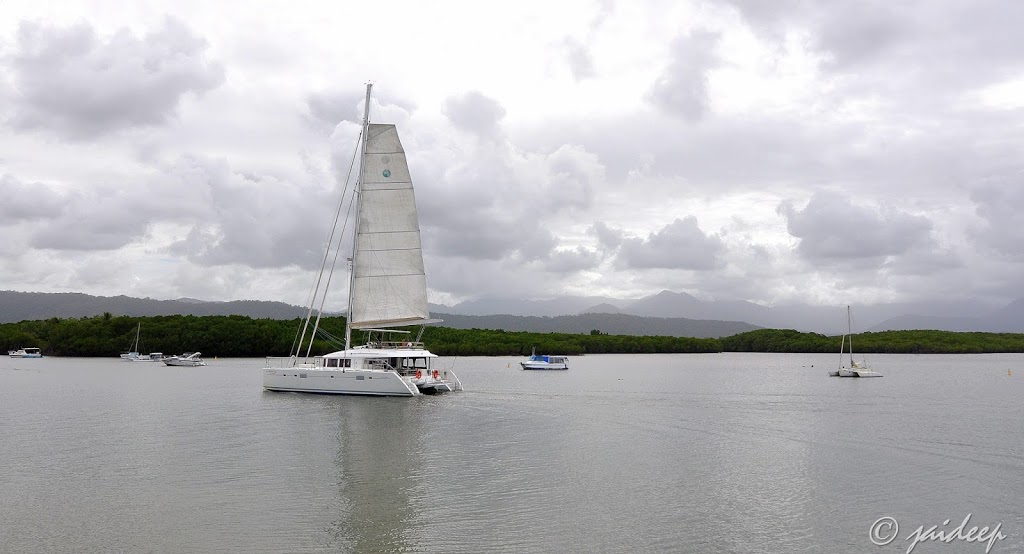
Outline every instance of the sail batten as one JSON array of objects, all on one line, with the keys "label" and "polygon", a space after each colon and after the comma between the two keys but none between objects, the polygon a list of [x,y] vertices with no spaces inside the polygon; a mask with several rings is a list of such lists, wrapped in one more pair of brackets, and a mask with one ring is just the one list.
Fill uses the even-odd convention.
[{"label": "sail batten", "polygon": [[414,192],[406,157],[394,124],[369,124],[360,174],[358,224],[353,257],[351,328],[417,325],[430,321],[426,295],[426,282]]}]

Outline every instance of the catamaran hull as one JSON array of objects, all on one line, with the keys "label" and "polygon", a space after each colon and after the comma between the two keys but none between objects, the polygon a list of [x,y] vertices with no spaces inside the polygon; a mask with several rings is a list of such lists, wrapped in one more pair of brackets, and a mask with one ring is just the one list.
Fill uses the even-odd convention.
[{"label": "catamaran hull", "polygon": [[264,369],[263,384],[265,390],[285,392],[301,392],[327,394],[382,396],[415,396],[420,394],[419,388],[404,379],[394,371],[364,370],[344,370],[317,368],[303,368],[271,369]]}]

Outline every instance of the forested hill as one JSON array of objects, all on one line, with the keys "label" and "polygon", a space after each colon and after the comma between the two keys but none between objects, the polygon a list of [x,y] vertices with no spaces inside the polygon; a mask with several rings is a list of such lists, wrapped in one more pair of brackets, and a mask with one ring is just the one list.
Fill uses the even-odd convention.
[{"label": "forested hill", "polygon": [[[40,347],[45,356],[81,356],[114,357],[130,348],[141,323],[139,352],[176,353],[199,350],[207,357],[253,357],[290,355],[301,320],[255,319],[243,316],[165,316],[138,318],[107,314],[96,317],[40,320],[0,324],[0,352],[25,347]],[[536,333],[426,326],[422,339],[433,353],[445,356],[477,355],[525,356],[534,348],[543,353],[568,355],[610,353],[706,353],[731,352],[835,353],[839,350],[840,338],[789,330],[761,329],[721,338],[610,335],[595,329],[588,333]],[[888,331],[856,335],[857,353],[967,353],[1024,352],[1024,334],[932,331]],[[320,323],[332,336],[344,336],[344,317],[326,317]],[[339,350],[341,346],[317,340],[312,348],[315,355]],[[365,338],[357,331],[352,338],[359,343]]]},{"label": "forested hill", "polygon": [[[165,316],[138,318],[106,314],[96,317],[59,319],[0,324],[0,352],[29,346],[41,348],[44,356],[114,357],[130,348],[139,328],[140,342],[138,351],[142,353],[159,352],[167,354],[198,350],[206,357],[244,357],[285,356],[290,355],[301,320],[254,319],[243,316]],[[641,337],[603,334],[598,332],[583,334],[508,332],[497,330],[463,330],[427,325],[422,338],[431,352],[440,355],[528,355],[534,347],[540,352],[573,355],[587,353],[712,353],[721,351],[718,339],[664,336]],[[321,320],[321,327],[333,336],[344,336],[345,319],[340,317],[326,317]],[[323,354],[341,349],[342,345],[317,340],[312,349],[313,354]],[[358,343],[366,339],[361,332],[353,332],[353,339]]]},{"label": "forested hill", "polygon": [[[857,353],[946,354],[975,353],[1024,353],[1024,333],[958,332],[926,330],[909,330],[860,333],[855,336]],[[804,333],[792,330],[763,329],[721,338],[722,351],[741,352],[822,353],[839,352],[841,337],[831,337],[815,333]]]}]

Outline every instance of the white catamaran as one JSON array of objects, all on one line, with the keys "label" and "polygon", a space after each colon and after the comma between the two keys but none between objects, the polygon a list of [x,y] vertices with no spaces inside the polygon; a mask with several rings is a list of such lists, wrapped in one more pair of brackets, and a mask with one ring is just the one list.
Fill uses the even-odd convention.
[{"label": "white catamaran", "polygon": [[[360,142],[360,166],[353,196],[355,215],[344,350],[320,356],[310,356],[313,339],[319,329],[320,316],[335,263],[328,269],[331,246],[345,202],[343,193],[318,278],[294,353],[286,358],[268,357],[263,374],[263,386],[265,390],[360,395],[406,396],[462,390],[462,384],[452,371],[436,367],[437,356],[428,351],[420,340],[423,330],[413,339],[410,331],[387,329],[440,322],[429,317],[425,274],[414,192],[407,161],[395,124],[370,124],[369,114],[372,85],[368,83]],[[369,332],[366,345],[351,347],[352,329]],[[337,260],[341,238],[333,256]],[[342,236],[346,225],[341,224]]]}]

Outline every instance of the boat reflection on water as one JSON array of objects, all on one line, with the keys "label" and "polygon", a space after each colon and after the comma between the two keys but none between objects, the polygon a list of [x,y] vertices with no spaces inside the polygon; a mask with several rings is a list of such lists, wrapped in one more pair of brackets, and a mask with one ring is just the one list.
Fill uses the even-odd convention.
[{"label": "boat reflection on water", "polygon": [[423,489],[425,470],[419,462],[423,449],[422,422],[423,408],[420,403],[398,398],[348,397],[339,400],[338,453],[336,459],[340,480],[337,484],[342,510],[329,533],[345,550],[356,552],[400,552],[416,550],[416,539],[408,531],[419,525],[429,525],[428,518],[415,512],[412,495]]}]

